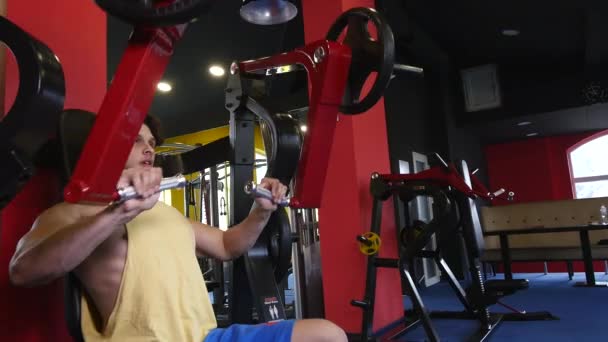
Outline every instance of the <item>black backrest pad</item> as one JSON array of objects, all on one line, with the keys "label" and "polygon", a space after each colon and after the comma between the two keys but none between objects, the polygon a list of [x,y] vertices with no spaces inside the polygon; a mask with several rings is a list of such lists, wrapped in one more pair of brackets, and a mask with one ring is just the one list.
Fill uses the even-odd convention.
[{"label": "black backrest pad", "polygon": [[61,112],[58,131],[58,135],[61,151],[63,155],[63,172],[67,182],[73,171],[77,163],[86,141],[95,121],[95,116],[93,113],[77,109],[69,109]]}]

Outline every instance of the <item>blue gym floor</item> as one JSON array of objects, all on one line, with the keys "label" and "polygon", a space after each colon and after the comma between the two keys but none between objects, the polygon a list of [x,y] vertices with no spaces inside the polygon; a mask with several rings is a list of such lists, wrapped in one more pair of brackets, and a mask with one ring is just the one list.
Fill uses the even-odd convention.
[{"label": "blue gym floor", "polygon": [[[502,322],[490,336],[489,341],[578,341],[608,341],[608,287],[594,288],[572,287],[575,282],[584,280],[584,273],[576,273],[573,280],[569,281],[567,273],[555,273],[547,274],[528,273],[513,275],[517,279],[529,279],[530,287],[502,299],[505,304],[527,311],[548,311],[561,319],[554,321],[511,322]],[[442,282],[422,291],[421,295],[429,310],[462,310],[462,306],[447,283]],[[479,327],[475,321],[461,320],[433,320],[435,327],[442,341],[466,341]],[[402,337],[400,341],[425,341],[426,336],[421,325]],[[608,281],[608,276],[603,273],[596,273],[596,281]],[[502,306],[492,306],[492,311],[496,312],[507,311]],[[406,306],[411,307],[410,299],[405,299]],[[498,276],[490,279],[503,279],[500,273]]]},{"label": "blue gym floor", "polygon": [[[561,320],[550,321],[502,322],[486,341],[492,342],[513,341],[549,341],[553,342],[566,341],[584,342],[589,341],[608,341],[608,287],[597,288],[573,287],[574,283],[585,280],[584,273],[575,273],[573,280],[569,281],[567,273],[551,273],[546,275],[541,273],[528,273],[524,274],[514,274],[515,279],[529,279],[530,287],[513,295],[502,298],[502,302],[518,309],[530,312],[537,311],[548,311]],[[447,283],[443,282],[421,291],[421,295],[425,304],[429,310],[452,311],[463,311],[462,306]],[[478,322],[472,320],[434,319],[433,323],[442,341],[451,341],[455,342],[466,341],[478,328]],[[426,336],[421,324],[414,329],[401,337],[399,341],[426,341]],[[595,273],[596,281],[608,282],[608,276],[603,273]],[[286,304],[293,303],[293,290],[286,290]],[[507,312],[504,307],[496,305],[490,308],[494,312]],[[406,308],[411,308],[411,301],[405,298]],[[488,279],[503,279],[502,273]],[[290,287],[293,287],[293,279],[290,275],[289,281]]]}]

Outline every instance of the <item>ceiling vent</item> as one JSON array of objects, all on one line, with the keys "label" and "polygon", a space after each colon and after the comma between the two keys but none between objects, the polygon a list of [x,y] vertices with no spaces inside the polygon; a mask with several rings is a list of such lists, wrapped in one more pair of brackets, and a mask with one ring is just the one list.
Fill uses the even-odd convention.
[{"label": "ceiling vent", "polygon": [[500,107],[502,103],[496,65],[491,64],[475,67],[461,70],[461,75],[465,100],[465,107],[467,112],[471,112]]}]

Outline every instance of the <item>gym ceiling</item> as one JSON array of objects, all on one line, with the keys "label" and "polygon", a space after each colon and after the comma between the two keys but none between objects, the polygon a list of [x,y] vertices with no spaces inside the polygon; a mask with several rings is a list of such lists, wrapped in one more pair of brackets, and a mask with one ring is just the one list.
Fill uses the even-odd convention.
[{"label": "gym ceiling", "polygon": [[[458,123],[477,132],[485,143],[524,139],[527,133],[536,132],[541,136],[576,133],[608,127],[608,115],[603,113],[608,107],[608,73],[605,66],[608,60],[608,2],[600,0],[518,0],[498,1],[476,0],[376,0],[377,8],[385,12],[395,33],[398,62],[425,67],[425,71],[440,72],[439,64],[444,63],[453,75],[455,93],[461,95],[460,70],[487,64],[496,65],[503,103],[500,108],[470,112],[465,111],[462,96],[455,103]],[[244,22],[239,16],[240,0],[217,1],[212,11],[188,27],[185,37],[179,44],[164,77],[174,87],[170,93],[157,93],[151,112],[161,118],[167,136],[174,136],[228,124],[228,113],[224,107],[225,76],[217,78],[210,75],[208,68],[215,63],[228,69],[231,61],[257,58],[291,50],[304,44],[301,15],[301,0],[293,0],[300,10],[300,14],[289,23],[270,27],[257,26]],[[293,73],[287,77],[272,81],[266,88],[276,99],[276,110],[296,109],[307,106],[303,84],[304,75]],[[108,18],[108,81],[112,77],[128,38],[130,27],[113,18]],[[533,123],[524,127],[517,124],[526,121]],[[434,85],[429,85],[432,95]]]}]

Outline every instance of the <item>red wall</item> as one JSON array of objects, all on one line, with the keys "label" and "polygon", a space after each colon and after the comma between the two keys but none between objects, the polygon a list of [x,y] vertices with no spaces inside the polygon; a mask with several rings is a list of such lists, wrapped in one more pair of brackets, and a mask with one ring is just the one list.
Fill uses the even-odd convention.
[{"label": "red wall", "polygon": [[[106,16],[92,1],[80,0],[38,1],[8,0],[8,18],[51,48],[61,61],[66,79],[66,97],[65,108],[79,108],[95,112],[100,105],[106,90]],[[10,285],[8,278],[8,265],[18,240],[30,229],[35,217],[54,202],[61,190],[53,174],[46,170],[42,170],[32,179],[15,199],[1,211],[0,230],[0,339],[4,341],[70,341],[66,330],[63,309],[63,287],[60,281],[47,286],[30,289],[16,288]],[[18,83],[17,73],[14,60],[7,61],[6,92],[6,108],[12,104]]]},{"label": "red wall", "polygon": [[551,173],[551,164],[549,161],[549,149],[546,139],[531,139],[512,143],[488,146],[485,150],[487,160],[489,184],[490,189],[503,188],[516,192],[515,202],[537,201],[552,198],[553,194],[551,179],[547,175]]},{"label": "red wall", "polygon": [[[13,0],[8,0],[8,18],[13,22],[45,44],[58,56],[63,68],[66,85],[66,97],[65,108],[76,108],[96,112],[101,104],[107,85],[106,14],[95,5],[94,1],[80,0],[39,1],[34,5],[31,1]],[[9,58],[7,65],[6,98],[6,109],[12,104],[16,91],[17,70],[14,64],[14,58]]]},{"label": "red wall", "polygon": [[[591,132],[582,134],[557,136],[531,139],[503,144],[490,145],[485,148],[490,189],[504,188],[515,192],[515,203],[550,200],[574,199],[571,185],[569,168],[567,156],[567,150],[580,141],[592,135],[597,132]],[[512,266],[515,272],[539,272],[543,271],[542,263],[516,263]],[[562,272],[567,271],[564,263],[550,263],[549,271]],[[583,271],[582,263],[576,262],[575,267],[576,272]],[[596,262],[597,271],[603,270],[602,262]],[[497,201],[496,205],[506,204]]]},{"label": "red wall", "polygon": [[485,148],[488,170],[489,184],[491,189],[503,187],[516,193],[515,203],[546,200],[572,199],[573,195],[571,187],[568,161],[566,153],[567,149],[596,132],[582,134],[537,138],[503,144],[490,145]]}]

